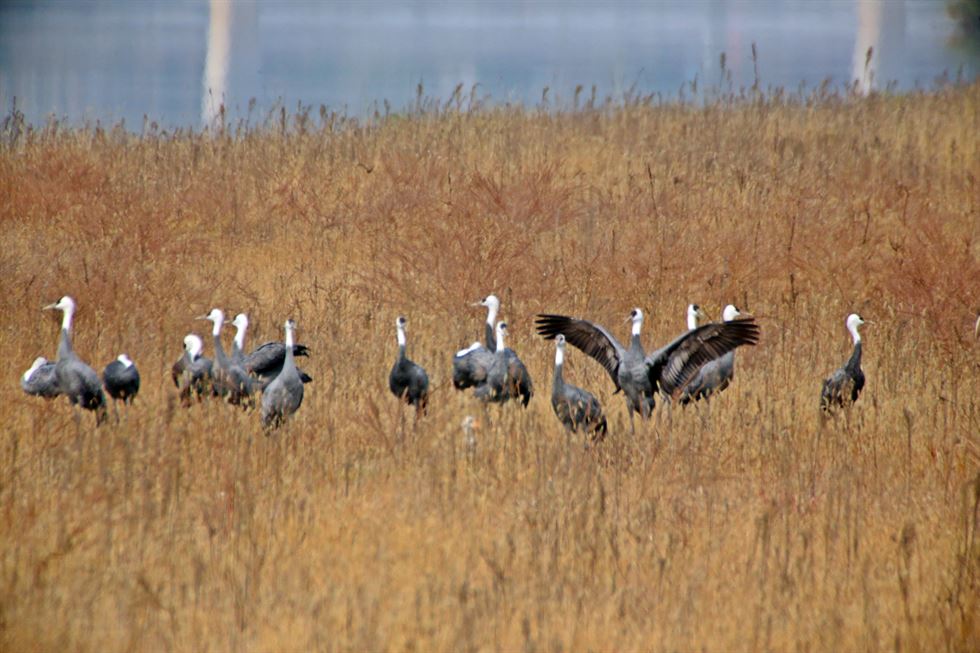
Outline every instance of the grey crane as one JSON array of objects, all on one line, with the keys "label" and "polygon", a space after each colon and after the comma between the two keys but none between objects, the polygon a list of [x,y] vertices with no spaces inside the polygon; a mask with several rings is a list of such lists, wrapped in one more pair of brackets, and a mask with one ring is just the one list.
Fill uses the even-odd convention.
[{"label": "grey crane", "polygon": [[[683,390],[680,400],[681,404],[685,404],[702,399],[706,400],[711,396],[724,390],[729,386],[734,376],[734,363],[735,351],[730,351],[722,356],[705,364]],[[723,309],[723,322],[730,322],[741,315],[740,309],[730,304]],[[695,317],[692,328],[689,314],[689,329],[698,327],[698,317]]]},{"label": "grey crane", "polygon": [[206,394],[213,392],[212,375],[213,364],[211,360],[203,356],[203,342],[198,335],[192,333],[185,336],[183,341],[184,347],[184,353],[173,366],[171,371],[173,382],[178,389],[181,400],[184,405],[189,405],[192,396],[196,396],[199,400]]},{"label": "grey crane", "polygon": [[499,403],[520,397],[523,407],[527,406],[533,394],[533,384],[527,369],[514,351],[506,347],[507,326],[506,322],[498,322],[496,329],[496,351],[488,354],[493,359],[485,373],[485,377],[476,387],[474,395],[484,401]]},{"label": "grey crane", "polygon": [[24,392],[30,395],[50,399],[58,397],[61,393],[56,376],[56,363],[48,361],[45,357],[37,357],[21,377],[21,386]]},{"label": "grey crane", "polygon": [[862,344],[859,329],[865,322],[860,315],[855,313],[849,315],[846,320],[846,327],[852,337],[854,346],[852,354],[844,366],[834,371],[823,383],[820,403],[822,411],[830,411],[835,407],[843,407],[856,402],[865,384],[865,377],[861,368]]},{"label": "grey crane", "polygon": [[740,319],[727,323],[711,323],[686,332],[647,356],[640,341],[643,318],[642,309],[634,308],[628,319],[632,324],[630,347],[624,347],[604,328],[587,320],[552,314],[539,314],[536,321],[538,333],[546,339],[552,339],[562,333],[570,343],[595,359],[606,369],[618,390],[624,391],[632,429],[635,433],[634,412],[643,418],[650,418],[654,405],[654,397],[657,390],[667,397],[676,399],[684,387],[704,364],[742,345],[754,345],[758,342],[759,330],[753,318]]},{"label": "grey crane", "polygon": [[120,400],[130,404],[140,390],[140,376],[137,368],[130,358],[124,353],[108,364],[103,371],[103,381],[105,389],[114,400]]},{"label": "grey crane", "polygon": [[234,362],[226,355],[219,335],[224,322],[224,312],[217,308],[213,308],[207,315],[197,318],[211,321],[213,325],[212,333],[215,352],[215,357],[212,369],[212,382],[214,394],[225,398],[231,403],[237,405],[250,406],[255,388],[252,377],[248,374],[242,365]]},{"label": "grey crane", "polygon": [[281,371],[264,390],[261,399],[261,413],[263,425],[267,428],[275,428],[279,426],[290,416],[297,411],[302,403],[304,395],[304,387],[295,365],[293,347],[296,324],[292,319],[285,321],[285,358]]},{"label": "grey crane", "polygon": [[58,386],[62,394],[66,395],[71,403],[96,412],[97,424],[101,424],[107,417],[106,404],[101,382],[96,372],[76,355],[72,347],[71,338],[71,327],[76,305],[72,297],[64,296],[57,302],[44,307],[45,310],[60,310],[63,314],[62,326],[55,371]]},{"label": "grey crane", "polygon": [[389,376],[389,388],[395,396],[416,407],[416,415],[424,414],[427,406],[429,389],[429,379],[425,370],[419,365],[407,358],[406,353],[406,330],[407,320],[404,316],[400,316],[395,320],[398,346],[398,354]]},{"label": "grey crane", "polygon": [[590,393],[573,385],[564,382],[563,373],[566,339],[564,335],[558,334],[555,338],[556,346],[555,366],[551,402],[555,414],[568,431],[575,432],[580,428],[593,433],[594,440],[601,440],[607,432],[607,423],[600,402]]},{"label": "grey crane", "polygon": [[[246,355],[245,350],[245,337],[249,322],[246,314],[238,313],[231,324],[236,327],[236,332],[233,342],[231,360],[240,365],[251,375],[257,379],[258,389],[264,389],[281,371],[285,358],[285,346],[282,342],[272,341],[264,343]],[[293,349],[294,356],[309,356],[308,346],[302,344],[294,344]],[[301,379],[305,383],[311,382],[313,378],[301,369],[297,368]]]},{"label": "grey crane", "polygon": [[453,360],[453,384],[457,391],[480,385],[485,380],[487,371],[492,363],[492,354],[496,351],[495,328],[495,322],[501,306],[499,299],[491,293],[479,302],[473,304],[473,306],[483,306],[487,308],[487,318],[485,324],[485,331],[486,345],[476,341],[468,347],[457,352]]}]

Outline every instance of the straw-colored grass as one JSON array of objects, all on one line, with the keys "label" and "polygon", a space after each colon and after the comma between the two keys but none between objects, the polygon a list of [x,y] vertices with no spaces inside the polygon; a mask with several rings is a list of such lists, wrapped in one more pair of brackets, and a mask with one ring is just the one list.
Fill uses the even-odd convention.
[{"label": "straw-colored grass", "polygon": [[[980,350],[971,332],[980,300],[980,84],[908,96],[725,97],[704,107],[637,102],[573,112],[449,107],[358,123],[335,116],[283,115],[259,129],[231,128],[217,135],[63,128],[28,130],[12,116],[4,125],[0,150],[0,355],[6,366],[0,398],[0,647],[10,651],[601,650],[827,650],[974,651],[980,648]],[[674,410],[630,435],[623,400],[599,366],[572,348],[565,379],[596,392],[610,416],[609,440],[589,451],[562,431],[549,406],[553,345],[533,335],[533,314],[544,311],[586,315],[626,338],[625,316],[634,305],[647,309],[644,342],[657,346],[682,331],[688,302],[704,305],[716,318],[729,301],[758,317],[764,339],[736,356],[736,381],[709,406]],[[315,356],[302,363],[315,379],[296,418],[273,437],[263,436],[258,417],[215,402],[182,409],[168,378],[186,332],[208,333],[194,318],[213,306],[251,314],[254,343],[281,336],[281,321],[292,316]],[[75,351],[99,369],[123,350],[138,363],[144,383],[137,403],[101,428],[66,404],[23,396],[16,378],[36,355],[55,356],[59,319],[39,308],[65,294],[77,298]],[[482,335],[483,311],[467,306],[491,291],[501,296],[513,343],[535,378],[537,393],[528,409],[483,407],[449,384],[451,353]],[[818,399],[821,380],[850,354],[844,319],[851,310],[864,314],[866,391],[851,412],[820,427]],[[429,415],[416,424],[387,391],[398,313],[409,316],[409,355],[428,369],[434,387]],[[475,452],[467,452],[460,423],[467,413],[480,419]]]}]

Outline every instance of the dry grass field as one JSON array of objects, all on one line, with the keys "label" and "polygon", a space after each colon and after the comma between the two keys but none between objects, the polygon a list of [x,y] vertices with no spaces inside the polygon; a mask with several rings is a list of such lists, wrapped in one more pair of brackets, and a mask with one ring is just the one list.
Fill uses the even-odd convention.
[{"label": "dry grass field", "polygon": [[[980,299],[980,83],[905,96],[748,95],[695,106],[634,101],[573,111],[429,105],[407,114],[356,121],[327,113],[273,114],[258,128],[235,124],[217,135],[26,126],[10,115],[0,131],[0,357],[6,363],[0,400],[0,649],[10,651],[522,650],[527,651],[977,651],[980,644],[980,352],[972,329]],[[645,308],[644,342],[658,346],[682,331],[689,302],[701,303],[715,319],[730,301],[759,318],[762,341],[737,353],[735,384],[710,405],[664,412],[630,436],[624,402],[598,364],[571,348],[565,378],[598,394],[610,416],[610,437],[591,451],[562,431],[549,406],[553,346],[532,333],[536,312],[563,312],[596,319],[626,339],[629,309]],[[168,377],[186,333],[210,326],[192,319],[214,306],[251,315],[253,344],[281,335],[282,320],[293,316],[314,357],[301,363],[315,379],[296,418],[271,438],[263,435],[258,416],[212,401],[183,410]],[[99,369],[123,350],[139,365],[144,383],[137,403],[101,428],[66,404],[23,396],[17,378],[37,355],[55,356],[60,316],[39,310],[65,293],[76,298],[75,351]],[[482,335],[483,310],[468,306],[491,291],[500,295],[512,342],[534,376],[537,393],[526,412],[513,405],[485,408],[450,386],[451,353]],[[820,423],[819,384],[851,351],[843,319],[851,310],[864,314],[866,391],[849,415]],[[434,388],[429,414],[417,424],[387,391],[398,313],[409,316],[409,355],[428,369]],[[466,449],[460,422],[468,414],[479,419],[474,452]]]}]

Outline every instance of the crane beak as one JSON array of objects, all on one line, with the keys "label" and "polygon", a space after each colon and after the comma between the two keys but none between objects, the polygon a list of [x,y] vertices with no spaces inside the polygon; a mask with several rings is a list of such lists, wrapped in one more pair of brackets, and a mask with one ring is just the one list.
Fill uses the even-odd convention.
[{"label": "crane beak", "polygon": [[196,320],[207,320],[209,319],[208,315],[202,315],[194,318]]},{"label": "crane beak", "polygon": [[57,308],[57,303],[51,303],[53,304],[46,305],[42,307],[42,310],[56,310]]},{"label": "crane beak", "polygon": [[475,303],[471,303],[470,306],[475,307],[479,307],[483,306],[482,302],[473,302]]},{"label": "crane beak", "polygon": [[708,315],[704,310],[699,308],[697,312],[697,316],[699,320],[707,321],[711,320],[710,319]]}]

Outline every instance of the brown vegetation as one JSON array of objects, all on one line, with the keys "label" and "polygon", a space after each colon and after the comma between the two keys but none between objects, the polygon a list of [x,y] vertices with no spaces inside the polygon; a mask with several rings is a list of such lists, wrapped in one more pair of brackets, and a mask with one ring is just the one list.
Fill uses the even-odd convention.
[{"label": "brown vegetation", "polygon": [[[708,106],[630,104],[569,112],[449,107],[359,123],[328,114],[211,135],[49,127],[32,130],[9,118],[1,135],[0,356],[8,365],[0,393],[0,648],[7,650],[753,650],[975,650],[979,649],[980,349],[971,336],[980,297],[980,84],[904,96],[721,99]],[[610,436],[593,452],[566,438],[547,401],[554,347],[531,333],[536,311],[560,311],[591,317],[625,334],[622,321],[633,305],[647,309],[646,343],[662,343],[684,329],[684,308],[694,300],[717,316],[730,301],[759,317],[764,341],[738,354],[735,384],[709,407],[674,411],[629,437],[624,404],[599,366],[572,349],[565,378],[598,394],[610,416]],[[214,402],[182,410],[167,375],[187,332],[207,329],[191,319],[213,306],[251,314],[257,344],[292,316],[314,356],[302,364],[315,379],[296,418],[273,438],[263,436],[258,417]],[[140,365],[144,389],[121,419],[96,430],[91,415],[75,416],[66,404],[23,397],[16,376],[38,355],[54,356],[58,324],[39,307],[68,292],[77,299],[75,350],[98,369],[123,350]],[[534,374],[538,393],[528,408],[483,409],[449,384],[451,352],[480,336],[483,313],[466,305],[493,290],[501,295],[514,346]],[[867,389],[850,414],[821,426],[817,408],[821,380],[851,351],[843,318],[854,309],[873,322],[865,329]],[[409,355],[428,369],[434,387],[428,415],[417,426],[386,390],[398,313],[410,316]],[[475,453],[465,449],[460,423],[467,413],[481,418]]]}]

